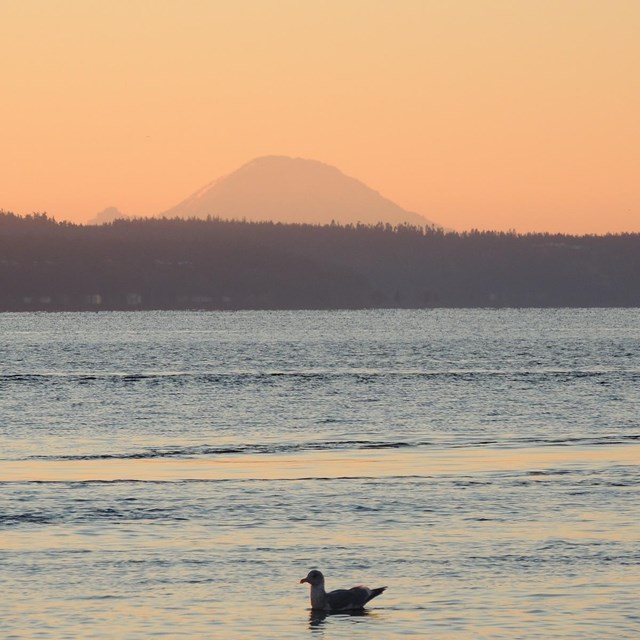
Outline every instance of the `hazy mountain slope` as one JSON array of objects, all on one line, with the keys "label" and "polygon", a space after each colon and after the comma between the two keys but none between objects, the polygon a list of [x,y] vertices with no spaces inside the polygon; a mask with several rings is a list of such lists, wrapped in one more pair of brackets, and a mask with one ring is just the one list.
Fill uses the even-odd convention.
[{"label": "hazy mountain slope", "polygon": [[126,219],[129,217],[121,212],[115,207],[112,206],[105,209],[96,214],[95,216],[87,221],[86,224],[93,225],[98,225],[112,222],[118,219]]},{"label": "hazy mountain slope", "polygon": [[359,222],[369,224],[384,222],[395,224],[406,222],[421,226],[432,223],[422,216],[405,210],[356,179],[346,176],[336,168],[317,161],[279,156],[268,156],[253,160],[232,173],[209,184],[176,206],[162,213],[166,217],[202,217],[211,216],[232,219],[245,219],[254,221],[271,220],[279,222],[325,224],[335,221],[343,224]]}]

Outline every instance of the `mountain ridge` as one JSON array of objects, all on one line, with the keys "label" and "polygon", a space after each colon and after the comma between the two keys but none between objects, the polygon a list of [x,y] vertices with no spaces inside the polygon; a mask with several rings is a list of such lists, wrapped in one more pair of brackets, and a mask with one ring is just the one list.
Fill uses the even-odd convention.
[{"label": "mountain ridge", "polygon": [[319,161],[295,157],[270,155],[253,159],[232,172],[216,179],[199,189],[176,205],[161,213],[159,217],[202,218],[209,216],[227,219],[244,219],[250,221],[271,221],[289,223],[327,224],[334,222],[341,224],[375,224],[380,222],[394,224],[406,223],[419,226],[433,226],[432,222],[420,214],[406,210],[357,179],[347,175],[335,167]]}]

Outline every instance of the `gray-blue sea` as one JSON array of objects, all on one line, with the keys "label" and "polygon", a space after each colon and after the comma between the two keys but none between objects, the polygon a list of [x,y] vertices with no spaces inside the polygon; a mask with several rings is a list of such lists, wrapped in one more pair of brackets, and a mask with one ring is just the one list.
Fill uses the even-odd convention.
[{"label": "gray-blue sea", "polygon": [[[345,312],[179,312],[0,314],[0,635],[6,639],[277,638],[640,638],[640,309],[544,310],[397,310]],[[360,614],[315,615],[309,609],[308,587],[298,582],[313,567],[323,570],[329,589],[364,584],[389,587]]]}]

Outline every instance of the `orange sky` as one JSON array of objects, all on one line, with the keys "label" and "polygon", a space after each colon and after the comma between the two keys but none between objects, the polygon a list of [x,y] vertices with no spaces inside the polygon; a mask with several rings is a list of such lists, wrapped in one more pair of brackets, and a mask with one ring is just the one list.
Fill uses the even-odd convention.
[{"label": "orange sky", "polygon": [[450,228],[510,229],[594,233],[640,230],[640,0],[145,0],[0,0],[0,208],[23,214],[45,210],[59,219],[83,221],[110,205],[129,215],[152,215],[169,208],[200,187],[257,156],[279,154],[322,160],[363,181],[395,202]]}]

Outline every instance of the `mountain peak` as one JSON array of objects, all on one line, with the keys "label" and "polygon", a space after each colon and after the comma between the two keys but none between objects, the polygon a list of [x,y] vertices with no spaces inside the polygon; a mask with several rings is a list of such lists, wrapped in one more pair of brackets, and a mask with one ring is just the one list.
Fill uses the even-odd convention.
[{"label": "mountain peak", "polygon": [[167,217],[205,217],[209,215],[222,218],[293,223],[328,224],[333,221],[343,224],[355,223],[374,224],[381,222],[396,224],[407,223],[423,226],[431,223],[421,215],[405,210],[356,179],[348,176],[335,167],[316,160],[273,155],[254,158],[232,173],[218,179],[202,188],[174,207],[160,214]]}]

